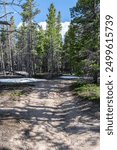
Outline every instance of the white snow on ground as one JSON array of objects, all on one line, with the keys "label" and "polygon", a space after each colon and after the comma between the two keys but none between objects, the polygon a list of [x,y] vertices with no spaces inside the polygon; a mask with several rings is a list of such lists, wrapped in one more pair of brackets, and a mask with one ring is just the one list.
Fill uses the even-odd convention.
[{"label": "white snow on ground", "polygon": [[61,76],[58,78],[63,79],[92,79],[92,77],[82,77],[71,75],[66,75],[64,76],[65,75]]},{"label": "white snow on ground", "polygon": [[[12,84],[13,82],[14,84],[17,83],[32,83],[42,81],[48,81],[46,79],[42,79],[28,78],[11,78],[7,79],[0,79],[0,84],[4,83],[8,84],[7,83],[11,84],[10,83]],[[65,75],[61,76],[57,79],[64,79],[62,80],[66,79],[64,80],[69,80],[72,79],[70,80],[84,79],[93,79],[90,77],[80,77],[72,75],[64,76]]]},{"label": "white snow on ground", "polygon": [[0,79],[0,83],[29,83],[41,81],[47,81],[45,79],[41,79],[27,78],[13,78],[11,79]]},{"label": "white snow on ground", "polygon": [[71,76],[61,76],[58,78],[63,79],[79,79],[81,77],[75,76],[69,75]]},{"label": "white snow on ground", "polygon": [[28,76],[30,74],[24,71],[15,71],[16,74],[25,75],[23,76]]}]

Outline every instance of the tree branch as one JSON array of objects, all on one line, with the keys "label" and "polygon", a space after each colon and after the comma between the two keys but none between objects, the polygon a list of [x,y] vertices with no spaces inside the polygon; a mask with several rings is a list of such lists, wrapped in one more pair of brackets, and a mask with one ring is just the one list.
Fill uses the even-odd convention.
[{"label": "tree branch", "polygon": [[0,24],[5,25],[12,25],[6,21],[0,21]]},{"label": "tree branch", "polygon": [[10,30],[12,31],[6,30],[0,30],[0,32],[11,32],[9,33],[14,32],[18,32],[20,31],[14,30]]},{"label": "tree branch", "polygon": [[10,2],[4,2],[6,3],[0,2],[0,5],[11,5],[20,6],[22,5]]},{"label": "tree branch", "polygon": [[12,3],[13,5],[14,1],[15,0],[12,0],[11,4]]},{"label": "tree branch", "polygon": [[2,16],[0,16],[0,18],[2,18],[9,14],[13,14],[15,12],[10,12],[8,13],[7,13]]}]

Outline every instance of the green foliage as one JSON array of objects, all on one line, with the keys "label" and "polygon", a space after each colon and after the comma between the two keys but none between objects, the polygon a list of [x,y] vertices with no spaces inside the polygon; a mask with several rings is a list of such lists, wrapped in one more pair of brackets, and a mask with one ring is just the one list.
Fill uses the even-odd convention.
[{"label": "green foliage", "polygon": [[13,90],[15,91],[12,91],[10,95],[14,97],[16,96],[20,97],[22,94],[22,92],[17,90]]},{"label": "green foliage", "polygon": [[12,29],[16,30],[14,29],[16,29],[15,20],[13,16],[10,18],[10,20]]},{"label": "green foliage", "polygon": [[22,6],[23,12],[22,10],[21,17],[22,15],[23,24],[21,28],[18,30],[20,31],[18,37],[18,43],[19,55],[22,56],[18,61],[21,63],[22,60],[22,67],[21,65],[20,70],[25,69],[29,74],[29,76],[32,76],[34,74],[38,67],[37,68],[37,63],[40,61],[37,61],[37,46],[38,40],[37,42],[38,37],[37,33],[37,23],[34,22],[34,20],[37,14],[39,14],[40,10],[36,8],[35,7],[35,1],[33,0],[26,0],[26,1]]},{"label": "green foliage", "polygon": [[53,2],[50,6],[49,11],[49,15],[47,15],[47,31],[46,31],[48,38],[54,38],[52,37],[56,36],[56,10],[54,5]]},{"label": "green foliage", "polygon": [[43,29],[41,28],[43,27],[40,27],[38,33],[38,37],[37,50],[38,54],[41,55],[43,54],[45,49],[44,50],[45,46],[45,34]]},{"label": "green foliage", "polygon": [[57,18],[56,15],[56,10],[54,5],[53,2],[50,6],[49,10],[49,14],[47,16],[47,27],[45,35],[46,37],[45,42],[46,40],[45,50],[46,48],[47,60],[48,64],[47,65],[48,71],[52,73],[56,72],[60,72],[59,71],[61,64],[61,58],[62,42],[62,38],[60,33],[62,28],[61,25],[61,15],[59,11]]},{"label": "green foliage", "polygon": [[69,30],[65,38],[64,49],[67,54],[66,56],[68,55],[70,59],[69,60],[69,64],[71,64],[71,69],[75,72],[80,75],[90,75],[94,77],[94,82],[97,82],[97,77],[99,73],[99,47],[100,49],[99,42],[99,31],[100,21],[99,16],[100,18],[99,11],[99,0],[93,1],[95,0],[88,0],[90,1],[84,0],[77,0],[79,1],[75,4],[77,5],[71,9],[71,13],[72,19]]},{"label": "green foliage", "polygon": [[[34,0],[26,0],[26,2],[22,5],[23,12],[21,13],[21,15],[23,18],[22,18],[23,22],[28,22],[31,19],[32,21],[36,15],[40,13],[40,10],[36,8],[35,8],[35,5],[34,5]],[[35,8],[35,9],[34,8]]]},{"label": "green foliage", "polygon": [[1,33],[0,37],[1,35],[1,41],[3,44],[6,40],[6,33],[3,31],[7,31],[4,29],[2,29]]},{"label": "green foliage", "polygon": [[76,95],[83,99],[88,100],[99,102],[100,98],[100,89],[99,85],[86,83],[81,82],[79,83],[80,82],[76,83],[72,86],[72,89],[74,89]]},{"label": "green foliage", "polygon": [[15,101],[19,101],[21,96],[22,96],[22,95],[21,91],[17,90],[14,90],[10,92],[10,96],[9,94],[11,100]]},{"label": "green foliage", "polygon": [[76,72],[77,68],[76,69],[77,59],[77,54],[76,41],[77,43],[76,34],[74,28],[70,23],[69,30],[66,34],[65,37],[64,45],[63,47],[64,55],[63,60],[67,61],[65,62],[66,64],[65,69],[69,64],[69,69],[67,70],[73,70],[71,71]]},{"label": "green foliage", "polygon": [[62,28],[61,21],[61,12],[58,12],[58,15],[56,21],[57,23],[56,28],[57,32],[56,30],[57,34],[58,46],[59,49],[63,48],[62,47],[62,37],[61,32]]}]

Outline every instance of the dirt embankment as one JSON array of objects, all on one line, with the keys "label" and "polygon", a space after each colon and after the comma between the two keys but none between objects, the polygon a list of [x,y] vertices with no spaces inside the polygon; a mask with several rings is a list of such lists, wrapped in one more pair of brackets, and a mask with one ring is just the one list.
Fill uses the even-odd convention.
[{"label": "dirt embankment", "polygon": [[16,87],[17,90],[9,89],[5,89],[0,91],[0,150],[99,150],[99,116],[96,115],[99,111],[99,105],[97,104],[94,105],[92,102],[86,101],[81,100],[73,95],[69,88],[69,87],[73,81],[57,80],[53,80],[49,81],[41,81],[35,85],[37,86],[29,87]]}]

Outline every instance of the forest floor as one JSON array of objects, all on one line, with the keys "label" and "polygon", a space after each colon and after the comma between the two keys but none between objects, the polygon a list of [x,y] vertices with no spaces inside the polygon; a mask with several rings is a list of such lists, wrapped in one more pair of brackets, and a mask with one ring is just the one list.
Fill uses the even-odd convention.
[{"label": "forest floor", "polygon": [[9,87],[3,87],[0,91],[0,150],[99,150],[100,129],[99,118],[99,104],[90,101],[82,100],[74,95],[70,89],[70,85],[76,81],[64,80],[49,80],[47,81],[41,81],[35,84],[35,86]]}]

